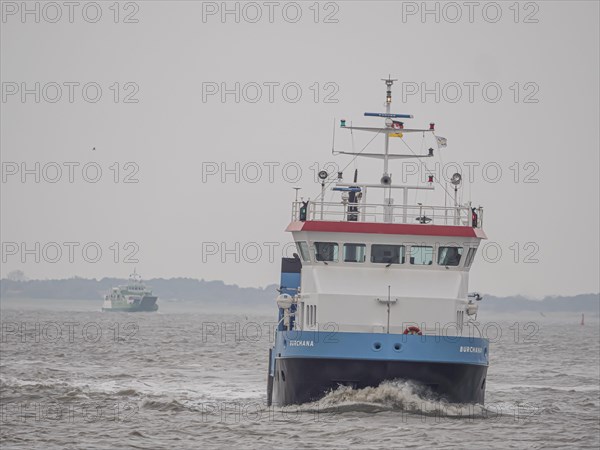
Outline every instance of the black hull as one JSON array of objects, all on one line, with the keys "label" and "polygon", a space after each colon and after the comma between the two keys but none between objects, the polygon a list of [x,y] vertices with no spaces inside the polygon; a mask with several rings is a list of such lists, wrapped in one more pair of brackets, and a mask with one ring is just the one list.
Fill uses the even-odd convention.
[{"label": "black hull", "polygon": [[317,401],[330,391],[344,385],[357,389],[368,387],[376,387],[384,381],[397,379],[413,381],[425,386],[439,397],[452,403],[483,404],[484,400],[487,366],[471,364],[418,362],[391,360],[371,360],[316,358],[277,358],[275,362],[275,376],[269,381],[272,385],[272,400],[274,404],[281,406]]}]

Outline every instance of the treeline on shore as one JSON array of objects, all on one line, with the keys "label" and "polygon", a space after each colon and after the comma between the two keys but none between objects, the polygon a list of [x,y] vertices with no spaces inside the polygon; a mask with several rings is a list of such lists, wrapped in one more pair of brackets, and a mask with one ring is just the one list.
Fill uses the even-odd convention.
[{"label": "treeline on shore", "polygon": [[[248,305],[265,306],[274,305],[278,285],[270,285],[263,288],[241,287],[234,284],[226,284],[221,280],[210,281],[187,278],[173,278],[169,279],[157,278],[145,282],[161,300],[197,301],[209,304],[230,305]],[[73,278],[56,280],[18,280],[0,279],[0,298],[11,299],[21,298],[47,300],[99,300],[113,287],[127,283],[126,279],[106,278],[98,279]],[[572,296],[549,296],[541,300],[532,300],[521,296],[501,297],[486,295],[480,305],[481,310],[502,312],[523,311],[556,312],[569,311],[600,314],[600,293],[592,293]]]}]

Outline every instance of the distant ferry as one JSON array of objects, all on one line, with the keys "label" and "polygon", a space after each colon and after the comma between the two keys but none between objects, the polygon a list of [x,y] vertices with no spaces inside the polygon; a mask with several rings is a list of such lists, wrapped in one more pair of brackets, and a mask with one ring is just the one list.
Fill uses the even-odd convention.
[{"label": "distant ferry", "polygon": [[102,311],[138,312],[141,311],[158,311],[157,296],[153,295],[151,290],[141,281],[141,278],[134,269],[134,273],[130,275],[129,284],[112,288],[111,292],[105,295]]},{"label": "distant ferry", "polygon": [[[279,316],[274,345],[269,354],[267,396],[269,404],[287,405],[315,401],[342,385],[357,389],[378,385],[386,380],[405,380],[417,383],[450,402],[483,404],[489,355],[489,340],[482,337],[470,335],[482,296],[468,291],[469,273],[479,244],[486,236],[482,229],[483,209],[472,207],[471,202],[461,203],[458,193],[462,178],[458,172],[449,180],[455,195],[430,174],[424,182],[413,185],[393,183],[388,160],[410,158],[421,160],[434,156],[434,150],[414,152],[403,154],[390,153],[390,138],[401,138],[408,133],[432,137],[438,150],[446,147],[446,139],[436,135],[433,122],[424,128],[405,128],[401,119],[411,119],[411,115],[390,113],[393,79],[386,79],[386,113],[364,113],[384,121],[379,127],[352,126],[341,119],[340,127],[343,131],[376,133],[384,139],[384,152],[338,151],[334,153],[383,159],[383,174],[379,182],[359,182],[356,170],[352,181],[344,182],[342,172],[333,175],[320,171],[321,193],[314,200],[294,201],[291,222],[287,229],[293,236],[298,253],[282,261],[280,292],[277,301]],[[427,193],[438,183],[446,193],[446,206],[427,204]],[[325,201],[327,186],[333,189],[334,201]],[[409,203],[409,191],[412,198],[421,193],[423,202]]]}]

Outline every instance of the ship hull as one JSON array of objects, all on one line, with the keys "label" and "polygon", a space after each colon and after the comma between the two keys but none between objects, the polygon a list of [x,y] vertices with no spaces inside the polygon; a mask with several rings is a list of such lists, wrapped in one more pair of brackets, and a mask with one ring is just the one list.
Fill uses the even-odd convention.
[{"label": "ship hull", "polygon": [[128,304],[116,305],[109,307],[103,307],[101,311],[110,312],[153,312],[158,310],[157,297],[155,296],[146,296],[138,303],[132,304]]},{"label": "ship hull", "polygon": [[425,388],[436,396],[452,403],[483,404],[484,400],[487,366],[467,364],[416,362],[389,360],[329,359],[292,358],[276,360],[274,373],[273,382],[272,402],[280,406],[317,401],[329,392],[343,386],[349,386],[355,389],[378,386],[386,380],[404,380],[411,381]]},{"label": "ship hull", "polygon": [[437,397],[452,403],[483,404],[488,364],[488,340],[483,338],[447,336],[428,336],[366,333],[278,331],[274,346],[269,355],[269,376],[267,390],[268,399],[280,406],[317,401],[331,391],[341,386],[349,386],[355,389],[379,386],[383,381],[401,380],[412,381]]}]

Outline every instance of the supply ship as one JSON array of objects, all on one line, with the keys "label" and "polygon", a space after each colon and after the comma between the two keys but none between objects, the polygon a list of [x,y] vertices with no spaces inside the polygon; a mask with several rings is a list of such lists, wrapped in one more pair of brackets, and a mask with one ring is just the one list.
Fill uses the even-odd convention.
[{"label": "supply ship", "polygon": [[[343,132],[364,132],[383,139],[383,152],[358,151],[331,151],[335,154],[382,159],[383,175],[374,182],[359,182],[357,170],[350,182],[345,182],[343,173],[318,172],[322,192],[313,200],[296,199],[292,205],[291,222],[286,230],[291,232],[297,248],[293,258],[283,258],[277,307],[279,312],[274,344],[269,353],[267,391],[267,401],[281,406],[316,401],[342,385],[357,389],[377,386],[387,380],[406,380],[423,387],[430,395],[455,403],[484,403],[490,342],[478,333],[475,321],[481,296],[468,290],[469,273],[481,240],[487,238],[483,230],[483,208],[473,207],[471,202],[461,203],[462,177],[457,172],[446,182],[428,174],[423,183],[405,184],[394,182],[389,166],[391,161],[414,158],[423,161],[434,156],[434,148],[418,152],[406,145],[410,152],[390,152],[390,141],[412,133],[431,140],[439,151],[444,151],[448,141],[437,135],[434,122],[423,128],[405,127],[404,121],[414,116],[391,113],[393,78],[384,79],[386,86],[386,113],[364,113],[366,117],[384,122],[378,127],[354,126],[341,119],[339,126]],[[444,190],[444,207],[421,202],[409,203],[409,197],[424,196],[438,186]],[[325,201],[326,194],[334,196],[332,201]]]},{"label": "supply ship", "polygon": [[130,276],[128,284],[115,287],[105,296],[102,308],[102,311],[132,312],[147,311],[158,311],[157,296],[153,295],[151,290],[142,282],[140,275],[135,271]]}]

